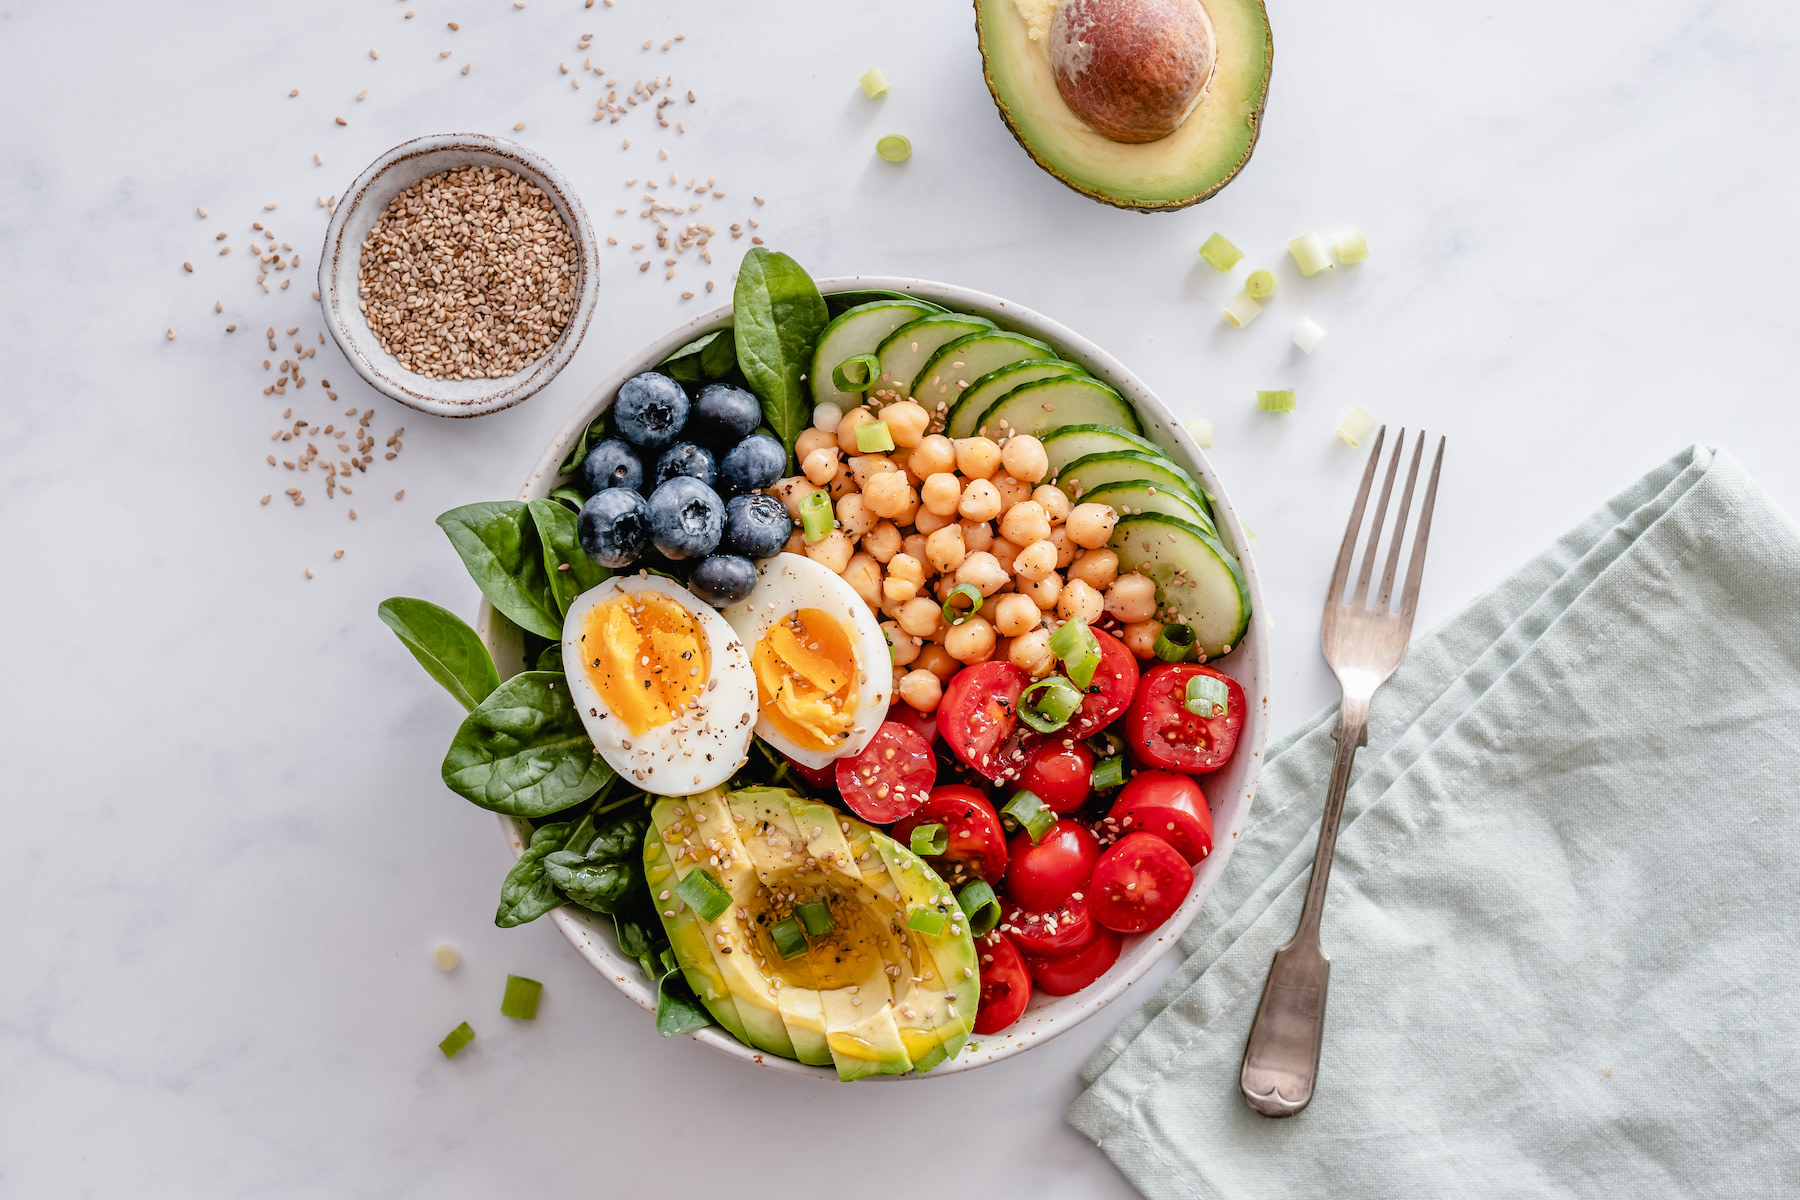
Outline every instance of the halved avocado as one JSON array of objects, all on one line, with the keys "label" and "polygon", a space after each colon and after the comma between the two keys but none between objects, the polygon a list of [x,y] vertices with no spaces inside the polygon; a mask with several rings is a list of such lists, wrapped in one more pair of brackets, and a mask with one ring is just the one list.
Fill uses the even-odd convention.
[{"label": "halved avocado", "polygon": [[[1214,68],[1199,103],[1174,132],[1151,142],[1131,143],[1110,140],[1079,119],[1060,95],[1050,64],[1049,40],[1040,17],[1055,6],[1042,0],[975,0],[977,30],[987,84],[1010,131],[1038,164],[1068,186],[1106,204],[1145,211],[1173,210],[1204,201],[1226,185],[1247,164],[1257,138],[1272,64],[1272,38],[1263,0],[1202,0],[1215,37]],[[1040,36],[1034,40],[1022,6],[1039,15]]]}]

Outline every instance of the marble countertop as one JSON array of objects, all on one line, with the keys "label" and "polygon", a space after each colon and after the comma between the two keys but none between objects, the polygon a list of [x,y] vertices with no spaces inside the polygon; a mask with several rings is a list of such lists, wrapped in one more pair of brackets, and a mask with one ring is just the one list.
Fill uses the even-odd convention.
[{"label": "marble countertop", "polygon": [[[505,853],[493,819],[444,791],[436,767],[458,713],[374,617],[383,596],[419,594],[471,614],[478,596],[431,519],[452,505],[513,494],[541,446],[602,373],[727,289],[745,238],[641,272],[638,176],[716,179],[696,221],[742,222],[818,274],[897,273],[967,284],[1032,306],[1104,344],[1184,414],[1216,421],[1215,462],[1256,534],[1276,669],[1274,729],[1288,729],[1334,695],[1316,647],[1317,610],[1361,458],[1332,435],[1351,405],[1450,438],[1420,623],[1451,613],[1650,466],[1695,439],[1724,446],[1797,512],[1792,198],[1800,185],[1800,25],[1767,0],[1565,6],[1549,21],[1528,6],[1271,2],[1277,52],[1263,139],[1244,174],[1214,201],[1172,216],[1119,212],[1085,200],[1034,168],[1003,127],[983,84],[968,3],[800,0],[758,4],[475,0],[1,6],[0,480],[7,825],[0,867],[0,1196],[786,1195],[800,1163],[847,1169],[859,1190],[898,1195],[920,1166],[975,1196],[1129,1197],[1130,1187],[1060,1116],[1083,1060],[1125,1014],[1119,1008],[1021,1059],[928,1086],[836,1088],[764,1073],[656,1032],[544,923],[507,932],[490,924]],[[264,366],[323,328],[310,294],[328,197],[386,147],[422,133],[464,129],[520,138],[555,161],[578,187],[607,250],[598,313],[576,360],[528,404],[474,423],[433,420],[373,396],[325,345],[287,396],[264,396]],[[286,407],[323,425],[355,405],[405,444],[341,497],[263,460]],[[1234,331],[1217,314],[1231,287],[1194,253],[1216,229],[1281,275],[1281,293],[1256,325]],[[1302,281],[1282,247],[1301,231],[1365,230],[1373,261]],[[618,124],[589,119],[604,91],[587,58],[622,81],[673,76],[670,130],[640,110]],[[302,257],[264,294],[245,255],[263,220]],[[534,1025],[497,1015],[507,972],[546,983]],[[479,1030],[474,1049],[446,1063],[435,1042],[464,1018]],[[885,132],[909,135],[914,158],[896,168],[871,153]],[[1254,412],[1254,390],[1294,387],[1296,414]],[[1303,314],[1331,335],[1310,358],[1287,342]],[[855,80],[877,64],[894,90],[870,103]],[[429,957],[444,940],[466,957],[448,976]]]}]

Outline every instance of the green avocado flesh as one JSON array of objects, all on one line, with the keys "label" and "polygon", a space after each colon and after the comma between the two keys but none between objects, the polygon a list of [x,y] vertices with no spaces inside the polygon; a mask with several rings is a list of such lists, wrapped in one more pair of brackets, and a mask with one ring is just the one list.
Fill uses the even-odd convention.
[{"label": "green avocado flesh", "polygon": [[[763,787],[660,799],[653,808],[653,831],[644,845],[646,876],[684,976],[719,1024],[749,1046],[814,1065],[833,1065],[843,1080],[929,1069],[959,1053],[971,1030],[980,992],[972,936],[950,889],[916,856],[875,828],[785,789]],[[823,903],[831,916],[830,932],[806,936],[804,950],[784,960],[770,930],[809,903]],[[730,895],[731,903],[710,922],[675,895],[675,885],[693,870],[704,870]],[[908,927],[919,908],[945,915],[939,935]]]},{"label": "green avocado flesh", "polygon": [[977,27],[987,84],[1008,127],[1033,159],[1061,182],[1095,199],[1121,207],[1148,210],[1178,209],[1206,199],[1226,185],[1248,161],[1257,138],[1272,62],[1272,39],[1263,0],[1202,0],[1215,34],[1215,66],[1198,105],[1175,131],[1153,142],[1134,144],[1111,141],[1081,121],[1061,98],[1050,64],[1048,31],[1034,41],[1016,0],[976,0]]}]

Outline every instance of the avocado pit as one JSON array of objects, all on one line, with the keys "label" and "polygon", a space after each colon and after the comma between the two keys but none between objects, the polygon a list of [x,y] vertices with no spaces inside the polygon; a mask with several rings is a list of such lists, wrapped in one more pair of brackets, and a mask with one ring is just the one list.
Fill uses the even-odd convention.
[{"label": "avocado pit", "polygon": [[1056,8],[1049,30],[1049,53],[1055,84],[1064,102],[1084,123],[1108,139],[1125,143],[1146,143],[1164,138],[1179,128],[1200,101],[1216,61],[1214,28],[1200,0],[1063,0]]}]

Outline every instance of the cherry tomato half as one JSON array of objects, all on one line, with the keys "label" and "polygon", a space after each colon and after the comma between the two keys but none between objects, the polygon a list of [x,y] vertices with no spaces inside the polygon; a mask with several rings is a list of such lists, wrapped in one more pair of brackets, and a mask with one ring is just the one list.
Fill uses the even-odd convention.
[{"label": "cherry tomato half", "polygon": [[1025,961],[1032,980],[1038,989],[1052,996],[1068,995],[1082,990],[1107,972],[1117,962],[1123,942],[1119,934],[1109,929],[1097,928],[1093,939],[1084,946],[1068,954],[1057,956],[1027,956]]},{"label": "cherry tomato half", "polygon": [[837,791],[835,763],[819,768],[809,767],[787,757],[786,764],[792,771],[806,781],[813,791],[820,795],[827,796]]},{"label": "cherry tomato half", "polygon": [[1022,955],[1005,935],[996,932],[976,940],[979,959],[980,1001],[973,1027],[975,1034],[988,1035],[1000,1032],[1013,1024],[1023,1015],[1031,996],[1032,980]]},{"label": "cherry tomato half", "polygon": [[[1246,701],[1240,684],[1221,672],[1200,664],[1162,664],[1146,672],[1126,718],[1126,734],[1130,751],[1139,762],[1156,769],[1193,774],[1211,773],[1225,766],[1234,751],[1244,721]],[[1200,674],[1223,680],[1229,692],[1225,713],[1215,717],[1202,717],[1187,710],[1185,703],[1186,681]]]},{"label": "cherry tomato half", "polygon": [[886,719],[905,725],[919,733],[935,749],[939,738],[936,712],[928,713],[921,713],[909,704],[897,701],[889,707]]},{"label": "cherry tomato half", "polygon": [[890,834],[902,845],[909,845],[912,831],[921,824],[936,823],[944,827],[948,844],[945,853],[926,859],[943,879],[955,888],[978,877],[997,887],[1007,866],[1007,841],[997,813],[981,789],[962,785],[945,785],[932,791],[926,803],[894,826]]},{"label": "cherry tomato half", "polygon": [[1023,909],[1015,903],[1007,905],[1004,911],[1002,927],[1024,953],[1039,956],[1054,956],[1073,952],[1092,940],[1098,927],[1089,914],[1085,901],[1072,896],[1059,908],[1045,913],[1031,912]]},{"label": "cherry tomato half", "polygon": [[1065,738],[1082,739],[1095,734],[1126,712],[1138,687],[1140,674],[1137,659],[1118,639],[1099,629],[1091,629],[1100,648],[1101,658],[1078,711],[1060,734]]},{"label": "cherry tomato half", "polygon": [[1019,786],[1031,791],[1060,816],[1075,812],[1086,801],[1091,791],[1090,780],[1094,765],[1094,753],[1082,742],[1073,740],[1062,732],[1034,739],[1028,747]]},{"label": "cherry tomato half", "polygon": [[1016,715],[1017,701],[1031,679],[1024,670],[1009,662],[988,661],[964,668],[949,681],[937,711],[940,734],[959,759],[984,777],[996,781],[1015,778],[1023,766],[1025,736],[1030,730],[1020,730]]},{"label": "cherry tomato half", "polygon": [[1132,777],[1118,795],[1108,815],[1104,829],[1118,835],[1135,832],[1149,833],[1170,843],[1191,866],[1209,855],[1213,845],[1213,820],[1207,800],[1199,785],[1187,776],[1155,771],[1142,771]]},{"label": "cherry tomato half", "polygon": [[1104,927],[1123,933],[1141,933],[1156,928],[1169,918],[1184,901],[1193,882],[1193,870],[1172,845],[1148,833],[1132,833],[1117,841],[1101,855],[1085,895],[1094,919]]},{"label": "cherry tomato half", "polygon": [[837,760],[835,782],[847,806],[858,816],[873,823],[887,824],[909,815],[926,802],[936,779],[936,760],[927,741],[918,732],[896,721],[885,720],[860,755]]},{"label": "cherry tomato half", "polygon": [[1059,908],[1071,895],[1086,885],[1099,855],[1098,841],[1088,828],[1076,820],[1063,818],[1047,831],[1040,843],[1033,845],[1027,832],[1016,833],[1008,845],[1009,862],[1005,878],[1006,897],[1027,910],[1042,912]]}]

